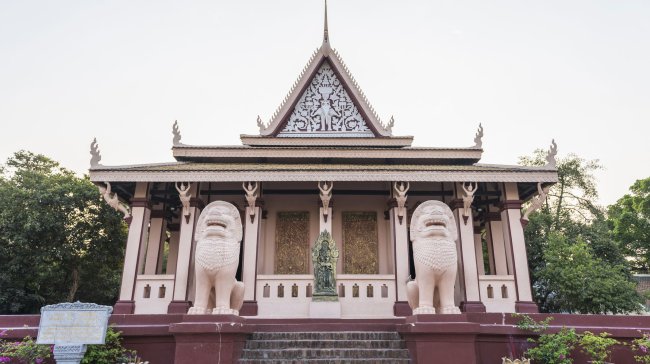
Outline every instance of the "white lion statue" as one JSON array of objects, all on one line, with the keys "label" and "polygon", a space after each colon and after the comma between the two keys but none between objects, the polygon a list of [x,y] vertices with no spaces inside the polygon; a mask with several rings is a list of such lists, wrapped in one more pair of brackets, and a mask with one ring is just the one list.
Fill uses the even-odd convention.
[{"label": "white lion statue", "polygon": [[[198,220],[195,235],[196,244],[195,259],[195,275],[196,289],[194,306],[189,309],[188,314],[227,314],[238,315],[243,302],[244,288],[243,282],[236,281],[235,276],[238,267],[240,250],[240,243],[242,239],[242,224],[240,214],[236,207],[226,201],[214,201],[205,207]],[[214,287],[214,296],[210,295]]]},{"label": "white lion statue", "polygon": [[[451,209],[444,202],[433,200],[423,202],[417,207],[412,216],[410,228],[411,239],[413,243],[413,250],[416,279],[407,283],[407,298],[414,315],[421,314],[432,314],[437,313],[448,314],[460,313],[459,309],[454,303],[454,286],[458,267],[457,259],[456,240],[458,236],[456,223]],[[436,293],[437,303],[434,309],[434,293]]]}]

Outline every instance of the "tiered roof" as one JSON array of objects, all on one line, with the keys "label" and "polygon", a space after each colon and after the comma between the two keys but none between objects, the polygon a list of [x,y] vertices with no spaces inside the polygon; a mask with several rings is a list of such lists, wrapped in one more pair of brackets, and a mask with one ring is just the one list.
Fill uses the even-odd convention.
[{"label": "tiered roof", "polygon": [[181,143],[180,130],[175,122],[173,155],[177,162],[158,164],[107,167],[99,164],[99,153],[95,145],[90,173],[91,180],[97,182],[113,182],[236,181],[401,181],[498,182],[553,183],[557,181],[557,173],[553,162],[544,167],[527,167],[478,164],[482,154],[482,126],[477,133],[474,146],[461,148],[421,148],[411,147],[413,136],[392,136],[393,119],[386,123],[382,122],[337,51],[330,47],[326,8],[324,32],[322,44],[313,54],[291,89],[267,124],[258,119],[259,135],[241,135],[242,146],[196,146]]}]

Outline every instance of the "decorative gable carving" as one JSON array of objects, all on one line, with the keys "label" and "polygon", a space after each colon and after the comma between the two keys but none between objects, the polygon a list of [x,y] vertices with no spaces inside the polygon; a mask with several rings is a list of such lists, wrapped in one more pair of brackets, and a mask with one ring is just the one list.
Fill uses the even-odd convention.
[{"label": "decorative gable carving", "polygon": [[284,127],[277,136],[282,137],[294,137],[317,136],[327,137],[336,136],[361,137],[373,137],[374,135],[346,90],[329,63],[324,61],[300,97],[293,111]]}]

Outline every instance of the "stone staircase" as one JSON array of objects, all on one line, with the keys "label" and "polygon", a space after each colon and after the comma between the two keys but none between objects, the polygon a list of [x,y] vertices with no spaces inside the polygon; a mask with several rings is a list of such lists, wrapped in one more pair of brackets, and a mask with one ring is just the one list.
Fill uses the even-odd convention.
[{"label": "stone staircase", "polygon": [[245,345],[240,363],[279,364],[296,363],[320,363],[324,364],[355,363],[410,363],[409,354],[404,342],[396,332],[365,332],[351,331],[347,332],[255,332]]}]

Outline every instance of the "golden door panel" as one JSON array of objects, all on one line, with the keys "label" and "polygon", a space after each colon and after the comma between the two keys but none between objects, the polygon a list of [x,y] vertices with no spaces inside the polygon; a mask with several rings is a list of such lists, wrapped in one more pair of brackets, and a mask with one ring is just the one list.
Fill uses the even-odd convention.
[{"label": "golden door panel", "polygon": [[378,247],[377,216],[377,212],[342,212],[343,228],[343,241],[344,259],[343,270],[345,274],[378,274]]},{"label": "golden door panel", "polygon": [[277,216],[275,232],[275,274],[309,274],[309,212],[278,212]]}]

